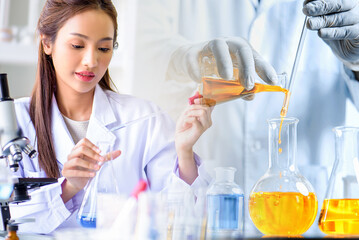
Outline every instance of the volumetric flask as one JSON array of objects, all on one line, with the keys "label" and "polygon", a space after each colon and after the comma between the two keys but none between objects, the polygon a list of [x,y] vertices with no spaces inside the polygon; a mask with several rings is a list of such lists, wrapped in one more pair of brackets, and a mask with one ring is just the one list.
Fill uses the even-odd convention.
[{"label": "volumetric flask", "polygon": [[83,200],[80,208],[78,214],[78,221],[83,227],[90,228],[96,228],[97,216],[97,197],[99,192],[118,192],[114,170],[112,164],[112,154],[108,154],[112,152],[111,144],[108,142],[97,142],[95,145],[101,150],[100,154],[105,157],[108,161],[104,162],[99,171],[96,173],[95,177],[90,180],[85,188],[85,192]]},{"label": "volumetric flask", "polygon": [[215,169],[216,173],[216,177],[214,181],[210,186],[207,192],[207,226],[209,237],[229,237],[243,235],[244,215],[244,197],[243,192],[234,181],[234,176],[236,169],[231,167],[219,167]]},{"label": "volumetric flask", "polygon": [[300,173],[297,168],[295,159],[297,139],[297,127],[298,119],[294,118],[279,118],[269,120],[269,167],[265,174],[260,178],[253,188],[250,194],[249,205],[249,210],[250,216],[254,224],[263,234],[281,236],[293,236],[300,235],[307,231],[314,221],[316,216],[318,205],[317,198],[311,185]]},{"label": "volumetric flask", "polygon": [[200,61],[201,70],[202,82],[200,86],[199,92],[203,97],[202,103],[206,104],[210,106],[250,95],[261,92],[282,92],[288,95],[288,90],[284,88],[286,81],[286,75],[285,73],[277,75],[278,81],[279,86],[275,86],[261,83],[257,82],[254,84],[254,88],[250,90],[246,90],[243,85],[240,74],[238,62],[235,57],[231,54],[233,65],[233,79],[225,79],[221,78],[218,72],[216,61],[213,54],[201,56]]},{"label": "volumetric flask", "polygon": [[359,128],[355,127],[347,127],[341,126],[333,129],[335,136],[335,160],[327,189],[325,198],[323,202],[321,213],[319,219],[319,229],[326,234],[333,235],[359,235],[359,151],[359,143],[358,139],[359,135]]}]

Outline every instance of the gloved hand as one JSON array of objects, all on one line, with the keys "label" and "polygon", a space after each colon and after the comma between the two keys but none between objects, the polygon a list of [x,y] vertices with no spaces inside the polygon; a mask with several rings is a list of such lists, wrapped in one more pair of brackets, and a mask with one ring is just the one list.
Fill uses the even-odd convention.
[{"label": "gloved hand", "polygon": [[312,18],[308,18],[307,27],[312,30],[318,30],[318,35],[328,44],[339,59],[347,66],[353,70],[358,71],[359,69],[359,0],[304,0],[303,13]]},{"label": "gloved hand", "polygon": [[268,84],[275,85],[277,81],[277,76],[275,71],[272,66],[263,59],[251,46],[246,40],[238,37],[229,37],[227,38],[219,38],[203,43],[186,45],[176,50],[172,55],[169,67],[173,69],[173,73],[183,77],[188,76],[195,82],[201,82],[201,77],[199,61],[199,57],[202,55],[206,55],[213,53],[216,60],[218,71],[220,75],[223,79],[231,79],[233,76],[233,65],[231,57],[231,54],[234,55],[240,66],[239,73],[239,78],[242,84],[247,90],[251,90],[254,86],[256,74]]}]

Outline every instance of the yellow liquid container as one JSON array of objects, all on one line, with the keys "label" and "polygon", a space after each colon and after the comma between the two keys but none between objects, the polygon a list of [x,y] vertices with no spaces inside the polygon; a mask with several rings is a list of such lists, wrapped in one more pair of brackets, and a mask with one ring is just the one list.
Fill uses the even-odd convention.
[{"label": "yellow liquid container", "polygon": [[[310,183],[299,171],[296,166],[296,161],[297,125],[299,120],[295,118],[279,118],[268,120],[269,128],[269,167],[262,177],[258,180],[252,189],[250,194],[248,207],[250,216],[254,224],[260,232],[268,236],[297,237],[306,232],[314,222],[318,208],[318,203],[316,195],[313,188]],[[281,136],[281,141],[278,140]]]},{"label": "yellow liquid container", "polygon": [[359,127],[340,126],[334,128],[333,131],[335,135],[335,160],[327,188],[320,215],[318,222],[319,229],[324,233],[328,235],[342,235],[339,237],[344,237],[359,236]]},{"label": "yellow liquid container", "polygon": [[359,199],[325,199],[324,201],[319,220],[319,226],[320,230],[326,234],[331,235],[342,235],[346,234],[355,235],[359,235]]},{"label": "yellow liquid container", "polygon": [[311,192],[306,196],[305,196],[298,192],[252,192],[249,201],[249,211],[251,219],[256,226],[263,234],[270,235],[281,235],[286,236],[291,235],[300,235],[307,231],[314,221],[315,219],[318,206],[316,195]]},{"label": "yellow liquid container", "polygon": [[[283,92],[287,97],[288,90],[278,86],[266,85],[268,84],[255,83],[254,88],[248,91],[242,86],[239,80],[226,80],[210,77],[203,77],[202,80],[202,90],[201,94],[204,98],[204,103],[210,106],[214,106],[214,105],[236,99],[247,95],[252,94],[263,92]],[[234,74],[239,70],[235,69]]]}]

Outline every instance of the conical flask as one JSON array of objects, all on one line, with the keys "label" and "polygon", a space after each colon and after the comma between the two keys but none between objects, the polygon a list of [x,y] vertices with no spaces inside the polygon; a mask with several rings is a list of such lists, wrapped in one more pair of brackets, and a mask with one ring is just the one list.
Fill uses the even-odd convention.
[{"label": "conical flask", "polygon": [[207,191],[207,226],[209,237],[229,237],[243,235],[244,217],[244,197],[243,192],[240,188],[234,181],[234,176],[236,169],[232,167],[215,167],[216,175],[215,179]]},{"label": "conical flask", "polygon": [[258,83],[262,81],[260,80],[254,84],[254,88],[250,90],[246,90],[241,82],[241,78],[239,72],[239,64],[234,55],[231,55],[232,60],[233,64],[233,79],[226,79],[221,78],[218,72],[216,61],[213,54],[207,54],[200,57],[201,74],[202,78],[202,82],[199,88],[199,92],[203,97],[202,103],[212,106],[221,103],[247,96],[253,94],[261,92],[282,92],[288,95],[288,90],[280,86],[285,86],[286,82],[286,75],[285,73],[277,75],[278,79],[278,86],[271,85]]},{"label": "conical flask", "polygon": [[359,128],[355,127],[347,127],[341,126],[333,129],[335,136],[335,160],[326,193],[319,219],[319,229],[326,234],[333,235],[359,235],[359,151],[359,143],[358,139],[359,135]]},{"label": "conical flask", "polygon": [[269,128],[269,167],[265,174],[262,176],[254,186],[250,194],[249,205],[249,211],[251,219],[260,232],[266,235],[287,236],[293,236],[300,235],[307,231],[314,221],[316,216],[318,205],[317,198],[311,185],[299,172],[295,162],[297,138],[297,127],[298,119],[294,118],[280,118],[268,120]]},{"label": "conical flask", "polygon": [[108,154],[112,152],[111,144],[108,142],[102,141],[104,142],[98,142],[95,144],[101,151],[101,155],[105,157],[108,161],[104,162],[100,169],[96,174],[95,177],[90,180],[85,188],[86,189],[82,203],[77,216],[78,221],[83,227],[90,228],[96,228],[97,224],[97,198],[99,193],[110,193],[119,194],[119,192],[116,179],[112,161],[112,154]]}]

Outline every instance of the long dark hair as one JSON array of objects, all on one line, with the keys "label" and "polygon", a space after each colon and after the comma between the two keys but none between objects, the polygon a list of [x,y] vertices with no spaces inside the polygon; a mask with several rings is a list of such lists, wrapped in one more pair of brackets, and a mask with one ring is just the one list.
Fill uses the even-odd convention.
[{"label": "long dark hair", "polygon": [[[48,177],[56,178],[60,177],[60,174],[56,159],[54,148],[51,128],[52,122],[52,99],[56,90],[56,74],[51,57],[45,54],[41,40],[39,44],[38,62],[36,80],[31,96],[30,107],[30,116],[35,128],[36,132],[38,152],[38,159],[40,168],[44,170]],[[116,46],[117,32],[117,12],[111,0],[47,0],[41,14],[37,26],[39,34],[46,35],[53,44],[55,42],[58,32],[68,19],[79,13],[89,10],[97,9],[106,12],[111,18],[114,25],[114,47]],[[102,89],[111,90],[111,81],[108,70],[108,68],[99,83]]]}]

